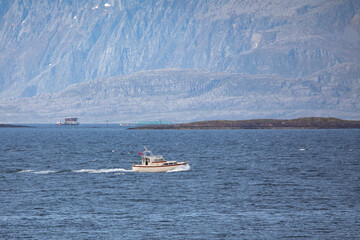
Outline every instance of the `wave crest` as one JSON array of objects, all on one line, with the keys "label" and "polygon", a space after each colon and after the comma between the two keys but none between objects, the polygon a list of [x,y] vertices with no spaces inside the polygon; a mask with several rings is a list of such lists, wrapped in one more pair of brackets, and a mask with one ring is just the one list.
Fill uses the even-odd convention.
[{"label": "wave crest", "polygon": [[181,165],[172,170],[166,171],[169,172],[176,172],[189,171],[190,169],[190,165],[188,164],[184,164],[186,165]]}]

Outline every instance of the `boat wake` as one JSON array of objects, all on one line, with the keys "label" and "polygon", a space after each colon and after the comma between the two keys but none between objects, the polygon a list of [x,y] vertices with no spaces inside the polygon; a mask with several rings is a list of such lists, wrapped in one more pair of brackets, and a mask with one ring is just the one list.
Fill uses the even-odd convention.
[{"label": "boat wake", "polygon": [[129,170],[121,168],[116,168],[112,169],[87,169],[75,170],[71,172],[82,173],[108,173],[125,172],[132,172],[132,170]]},{"label": "boat wake", "polygon": [[188,164],[184,164],[186,165],[181,165],[172,170],[166,171],[169,172],[176,172],[189,171],[190,169],[190,165]]},{"label": "boat wake", "polygon": [[18,171],[18,173],[24,173],[35,172],[32,170],[20,170],[22,171]]},{"label": "boat wake", "polygon": [[36,171],[32,170],[28,169],[29,170],[22,170],[17,173],[26,173],[41,174],[47,174],[59,172],[57,171],[50,170]]},{"label": "boat wake", "polygon": [[61,173],[67,172],[80,173],[90,173],[94,174],[99,173],[116,173],[123,172],[121,173],[128,172],[132,172],[132,170],[125,169],[121,168],[114,168],[112,169],[84,169],[68,171],[61,170],[57,171],[53,170],[47,170],[37,171],[29,169],[25,170],[18,171],[18,173],[25,173],[40,174],[44,174]]},{"label": "boat wake", "polygon": [[[133,170],[121,168],[114,168],[110,169],[90,169],[70,170],[57,170],[59,171],[53,170],[43,170],[37,171],[29,169],[23,170],[18,171],[18,173],[23,173],[40,174],[44,174],[63,173],[67,172],[78,173],[85,173],[94,174],[109,173],[113,173],[117,175],[125,174],[127,172],[134,172]],[[177,172],[188,171],[190,170],[190,166],[191,165],[187,164],[186,165],[182,165],[172,170],[166,171],[169,172]]]}]

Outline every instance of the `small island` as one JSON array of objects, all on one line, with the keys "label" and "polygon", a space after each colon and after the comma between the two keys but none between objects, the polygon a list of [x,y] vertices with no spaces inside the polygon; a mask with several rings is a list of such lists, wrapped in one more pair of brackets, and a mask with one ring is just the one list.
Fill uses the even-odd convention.
[{"label": "small island", "polygon": [[274,119],[265,119],[243,120],[232,121],[230,120],[225,120],[203,121],[187,123],[164,125],[149,125],[132,128],[129,129],[341,129],[360,128],[360,121],[344,120],[336,118],[307,117],[305,118],[301,118],[288,120]]}]

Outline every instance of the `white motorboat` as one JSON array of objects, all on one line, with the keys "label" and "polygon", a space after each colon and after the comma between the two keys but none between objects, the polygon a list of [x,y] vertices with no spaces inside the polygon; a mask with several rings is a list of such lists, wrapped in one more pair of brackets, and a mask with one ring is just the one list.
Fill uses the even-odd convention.
[{"label": "white motorboat", "polygon": [[183,165],[187,165],[188,161],[184,162],[171,161],[167,161],[160,155],[155,155],[145,147],[143,148],[146,149],[138,154],[141,156],[141,164],[135,164],[132,166],[132,170],[136,172],[165,172],[173,170],[178,167]]}]

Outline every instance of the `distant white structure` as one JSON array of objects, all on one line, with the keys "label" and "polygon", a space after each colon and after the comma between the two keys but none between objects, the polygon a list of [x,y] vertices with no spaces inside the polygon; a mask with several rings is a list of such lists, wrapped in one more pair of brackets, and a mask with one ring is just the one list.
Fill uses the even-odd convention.
[{"label": "distant white structure", "polygon": [[56,123],[56,125],[79,125],[78,118],[65,118],[65,122],[61,122],[61,121]]}]

